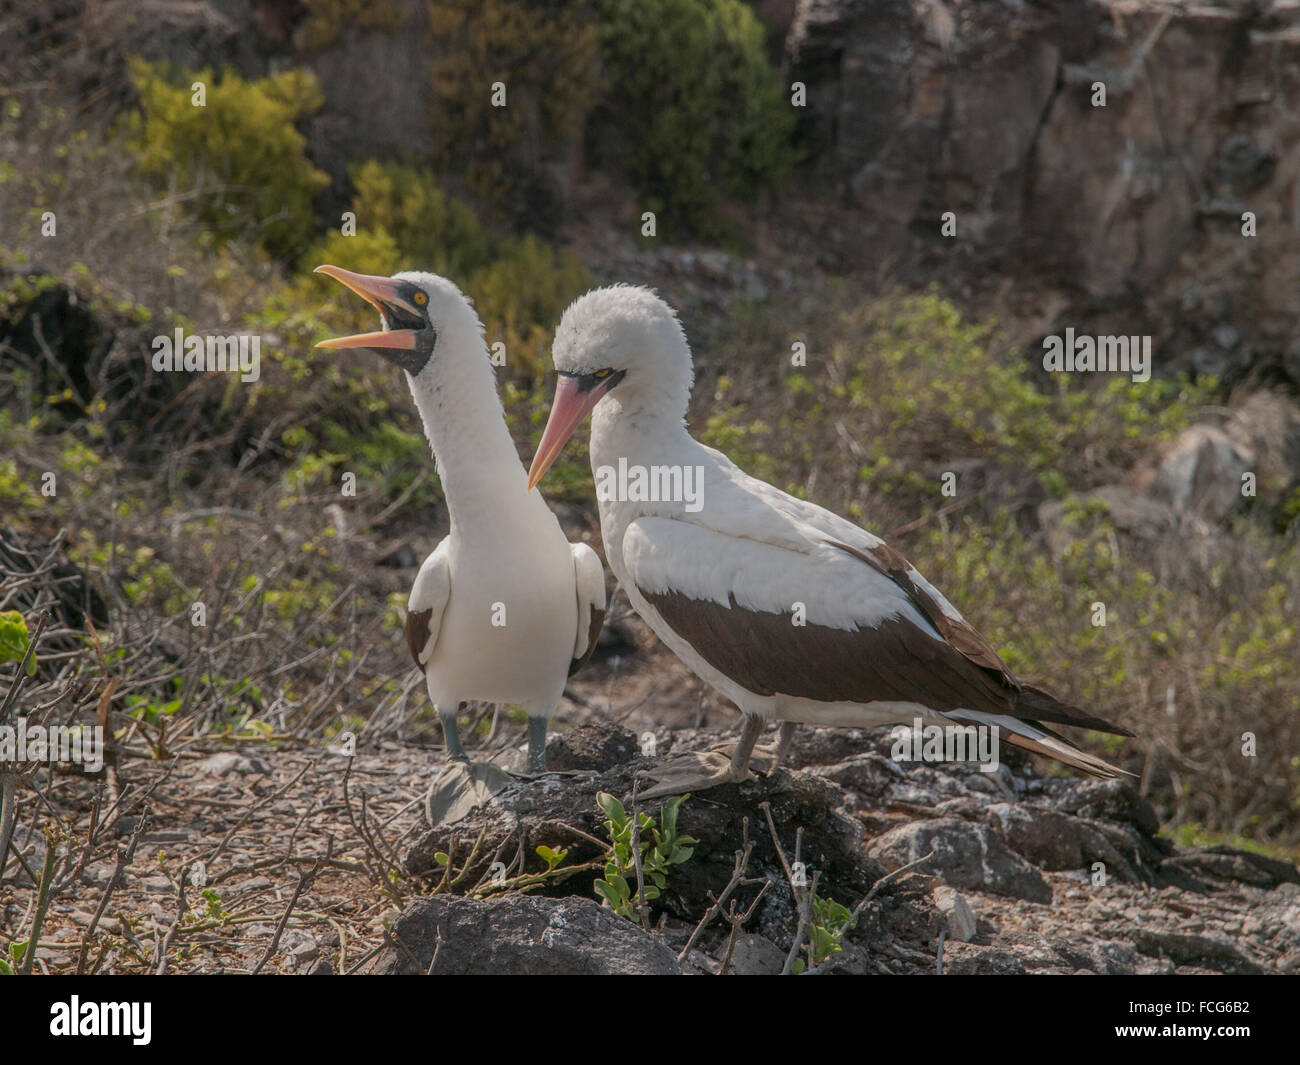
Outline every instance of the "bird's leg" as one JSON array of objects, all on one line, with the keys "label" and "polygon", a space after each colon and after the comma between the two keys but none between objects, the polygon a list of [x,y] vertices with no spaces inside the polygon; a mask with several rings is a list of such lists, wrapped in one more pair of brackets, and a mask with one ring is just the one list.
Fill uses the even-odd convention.
[{"label": "bird's leg", "polygon": [[782,765],[787,754],[796,728],[796,723],[791,721],[782,722],[776,753],[775,767]]},{"label": "bird's leg", "polygon": [[528,717],[529,736],[527,770],[530,775],[540,775],[547,772],[546,751],[546,736],[548,723],[546,717]]},{"label": "bird's leg", "polygon": [[750,759],[757,741],[765,726],[765,720],[757,716],[744,715],[744,724],[732,758],[728,777],[731,782],[741,782],[749,778]]},{"label": "bird's leg", "polygon": [[445,711],[438,707],[437,712],[443,728],[447,758],[454,761],[469,761],[468,757],[461,744],[459,735],[456,709]]},{"label": "bird's leg", "polygon": [[[796,726],[795,722],[783,722],[780,729],[778,743],[764,746],[752,745],[749,754],[749,769],[766,775],[772,772],[781,765],[788,751]],[[740,756],[741,745],[744,741],[743,735],[740,741],[730,741],[716,745],[713,749],[724,754]]]}]

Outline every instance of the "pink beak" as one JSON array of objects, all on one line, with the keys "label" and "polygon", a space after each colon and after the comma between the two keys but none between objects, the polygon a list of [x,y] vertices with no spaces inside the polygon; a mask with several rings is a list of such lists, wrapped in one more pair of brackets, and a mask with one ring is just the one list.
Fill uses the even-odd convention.
[{"label": "pink beak", "polygon": [[602,383],[586,392],[582,391],[578,378],[561,375],[558,380],[553,402],[543,435],[529,471],[528,490],[534,488],[553,464],[576,429],[592,410],[608,389],[609,385]]},{"label": "pink beak", "polygon": [[[356,273],[331,265],[321,265],[313,271],[333,278],[372,304],[387,320],[391,320],[390,307],[398,306],[418,315],[418,310],[401,297],[399,283],[391,278]],[[362,348],[396,349],[409,350],[415,348],[415,332],[408,329],[397,329],[329,339],[318,343],[317,347],[329,349]]]}]

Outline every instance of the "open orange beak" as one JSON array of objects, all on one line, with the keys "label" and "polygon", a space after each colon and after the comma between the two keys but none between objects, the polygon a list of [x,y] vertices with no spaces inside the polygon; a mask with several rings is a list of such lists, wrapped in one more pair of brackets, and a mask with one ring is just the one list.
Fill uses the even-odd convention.
[{"label": "open orange beak", "polygon": [[[333,278],[372,304],[389,323],[394,319],[393,309],[403,310],[410,316],[419,317],[421,312],[401,295],[401,283],[391,278],[356,273],[331,265],[321,265],[313,271]],[[407,329],[391,329],[325,340],[316,344],[318,348],[333,349],[360,348],[412,350],[416,347],[415,331]]]},{"label": "open orange beak", "polygon": [[585,390],[583,378],[561,374],[558,380],[552,406],[543,435],[529,471],[528,490],[534,488],[553,464],[576,429],[608,390],[610,384],[602,382]]}]

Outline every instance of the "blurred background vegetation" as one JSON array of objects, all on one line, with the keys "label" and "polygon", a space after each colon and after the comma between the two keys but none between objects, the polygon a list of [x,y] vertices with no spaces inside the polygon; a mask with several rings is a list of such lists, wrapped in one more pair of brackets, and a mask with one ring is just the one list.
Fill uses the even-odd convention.
[{"label": "blurred background vegetation", "polygon": [[[426,5],[307,0],[259,27],[262,63],[231,51],[227,64],[170,40],[120,38],[94,57],[97,90],[75,75],[85,59],[43,23],[28,27],[29,58],[10,72],[0,122],[0,532],[13,555],[63,557],[76,568],[64,596],[10,584],[0,611],[59,607],[36,692],[71,691],[60,712],[91,712],[108,677],[119,678],[118,704],[163,751],[171,734],[374,733],[420,710],[424,693],[408,667],[398,619],[414,569],[445,528],[436,473],[403,380],[370,355],[322,356],[311,348],[322,337],[373,328],[372,311],[310,271],[322,261],[382,275],[413,267],[449,275],[474,299],[490,341],[507,345],[498,383],[522,458],[532,454],[546,416],[550,333],[570,299],[605,280],[649,281],[681,308],[700,371],[691,426],[751,472],[890,537],[1001,651],[1012,669],[1127,725],[1139,738],[1108,745],[1184,838],[1230,839],[1273,848],[1300,844],[1299,484],[1284,462],[1265,469],[1257,492],[1209,524],[1181,517],[1145,536],[1104,489],[1142,481],[1187,428],[1230,403],[1237,384],[1208,373],[1162,373],[1147,384],[1042,377],[1034,353],[957,285],[876,283],[825,267],[798,229],[772,234],[788,203],[810,195],[800,173],[807,156],[769,27],[741,0],[435,0]],[[151,338],[185,331],[258,334],[263,340],[261,379],[151,372]],[[583,446],[574,444],[547,483],[566,524],[592,530],[592,483]],[[341,64],[350,64],[363,121],[335,149]],[[410,69],[383,59],[396,37],[414,38],[427,61]],[[192,602],[208,603],[207,632],[188,623]],[[509,106],[491,107],[488,82],[506,82]],[[658,236],[641,236],[641,212],[656,212]],[[943,472],[958,471],[957,496],[939,493]],[[357,498],[340,498],[342,473],[356,474]],[[1241,757],[1244,732],[1259,737],[1259,757]],[[807,346],[808,366],[791,365],[793,343]],[[1106,603],[1107,625],[1090,624],[1093,603]],[[47,210],[57,215],[57,239],[42,235]],[[57,494],[41,495],[44,473],[56,475]]]}]

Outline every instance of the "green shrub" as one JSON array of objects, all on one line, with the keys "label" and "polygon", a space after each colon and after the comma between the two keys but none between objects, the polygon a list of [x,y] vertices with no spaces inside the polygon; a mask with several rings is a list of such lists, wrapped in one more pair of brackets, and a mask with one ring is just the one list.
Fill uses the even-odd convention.
[{"label": "green shrub", "polygon": [[[436,102],[432,120],[439,163],[464,174],[468,187],[488,205],[509,217],[522,217],[535,203],[544,157],[565,157],[565,141],[575,141],[601,89],[595,73],[598,44],[584,4],[563,0],[543,4],[524,0],[430,0],[427,6],[429,21],[430,69]],[[506,86],[506,107],[493,106],[490,86],[499,80]],[[535,227],[549,219],[533,217]]]},{"label": "green shrub", "polygon": [[777,187],[798,158],[792,142],[796,121],[785,90],[765,54],[763,29],[750,8],[740,0],[598,0],[602,57],[611,82],[610,123],[623,135],[624,166],[649,209],[664,214],[670,232],[715,229],[712,212],[720,194],[746,200]]},{"label": "green shrub", "polygon": [[338,265],[355,272],[383,276],[390,276],[403,270],[410,269],[412,260],[404,253],[388,230],[382,228],[359,230],[356,234],[348,236],[337,230],[311,246],[301,259],[302,269],[300,292],[315,290],[314,295],[328,298],[336,296],[341,292],[337,282],[322,275],[313,275],[315,267],[324,264]]},{"label": "green shrub", "polygon": [[[808,366],[792,367],[785,356],[756,365],[753,356],[784,323],[741,327],[723,351],[729,370],[709,399],[703,438],[724,450],[738,447],[737,462],[749,462],[796,495],[812,480],[826,505],[859,518],[865,485],[876,507],[886,498],[908,518],[943,504],[936,491],[938,472],[957,460],[979,458],[1033,477],[1055,498],[1117,480],[1144,448],[1170,438],[1189,423],[1189,413],[1211,396],[1218,382],[1157,379],[1138,385],[1121,376],[1099,383],[1060,375],[1046,392],[1038,388],[1020,356],[1000,350],[991,324],[966,321],[956,305],[932,293],[888,297],[829,318],[830,337],[801,337],[808,345]],[[759,391],[776,396],[775,410],[753,412],[746,404]],[[853,468],[854,478],[832,475]]]},{"label": "green shrub", "polygon": [[[531,235],[496,245],[471,208],[442,190],[432,177],[413,168],[371,160],[355,171],[352,208],[356,214],[356,235],[347,237],[337,230],[313,246],[301,259],[302,280],[291,299],[298,300],[308,295],[332,300],[341,293],[337,283],[309,272],[321,263],[333,263],[358,272],[387,275],[406,270],[430,271],[453,279],[472,298],[484,323],[489,344],[501,340],[506,346],[506,372],[532,380],[543,374],[552,329],[569,302],[594,284],[594,279],[571,250],[558,250]],[[350,300],[348,307],[369,319],[373,313]],[[293,312],[282,296],[280,321]]]},{"label": "green shrub", "polygon": [[[313,229],[313,197],[328,184],[328,176],[313,166],[304,153],[305,139],[294,124],[319,108],[323,98],[314,74],[294,69],[252,82],[227,69],[217,78],[210,69],[182,75],[134,58],[130,67],[131,78],[140,98],[140,113],[128,119],[128,136],[141,171],[163,185],[179,177],[176,193],[189,194],[188,208],[201,223],[210,228],[219,245],[232,236],[250,231],[273,256],[286,257],[298,253]],[[206,106],[193,106],[191,84],[197,81],[206,85]]]},{"label": "green shrub", "polygon": [[[457,280],[488,263],[493,242],[470,207],[444,192],[432,177],[413,167],[369,160],[353,172],[351,210],[356,216],[356,236],[345,236],[337,229],[303,256],[301,265],[306,272],[323,262],[333,262],[356,271],[389,274],[405,269],[428,270]],[[369,238],[368,262],[358,258],[359,244]],[[396,258],[387,254],[390,243]]]},{"label": "green shrub", "polygon": [[301,4],[306,10],[306,17],[299,32],[298,41],[302,47],[310,51],[322,50],[332,45],[346,26],[392,33],[400,29],[402,13],[391,0],[301,0]]},{"label": "green shrub", "polygon": [[572,300],[594,285],[594,279],[571,249],[557,250],[528,234],[521,239],[505,242],[493,262],[474,273],[466,283],[466,290],[473,298],[486,327],[489,340],[502,340],[506,346],[507,367],[535,378],[543,376],[548,368],[547,357],[553,330],[562,313]]},{"label": "green shrub", "polygon": [[282,438],[287,453],[296,457],[282,477],[285,488],[282,504],[288,505],[310,492],[326,490],[339,484],[341,473],[350,472],[356,477],[359,492],[382,499],[393,499],[404,494],[412,508],[435,503],[441,498],[426,438],[418,428],[408,430],[388,419],[379,420],[359,433],[331,418],[325,418],[310,430],[300,425],[286,431]]},{"label": "green shrub", "polygon": [[[918,543],[903,545],[914,562],[988,638],[1014,673],[1045,686],[1067,702],[1090,708],[1134,730],[1139,740],[1105,737],[1105,752],[1136,772],[1143,766],[1134,756],[1146,752],[1153,801],[1167,823],[1199,822],[1217,832],[1254,838],[1295,840],[1300,795],[1293,764],[1300,702],[1300,628],[1293,619],[1300,590],[1300,547],[1262,538],[1243,521],[1234,538],[1241,554],[1218,564],[1209,574],[1173,576],[1169,560],[1151,559],[1141,547],[1119,537],[1106,507],[1078,506],[1065,511],[1070,540],[1056,558],[1027,536],[1006,509],[987,522],[963,519],[950,528],[932,527]],[[1257,756],[1242,754],[1245,735],[1257,736]],[[1093,603],[1105,604],[1105,625],[1093,625]]]}]

